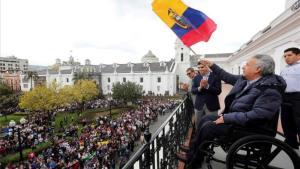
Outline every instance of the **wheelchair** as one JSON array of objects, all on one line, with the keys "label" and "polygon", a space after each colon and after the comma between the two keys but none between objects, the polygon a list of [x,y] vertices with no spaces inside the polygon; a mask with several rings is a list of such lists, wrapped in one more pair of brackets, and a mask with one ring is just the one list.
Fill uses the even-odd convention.
[{"label": "wheelchair", "polygon": [[[199,150],[205,155],[204,159],[208,169],[212,169],[212,161],[217,162],[225,164],[227,169],[290,169],[300,169],[300,158],[298,154],[290,146],[283,142],[284,136],[277,132],[277,125],[279,114],[280,113],[276,113],[276,117],[267,124],[271,130],[268,131],[256,128],[245,128],[237,126],[234,126],[229,134],[221,138],[217,138],[212,141],[208,141],[204,142],[199,146]],[[227,153],[225,161],[219,158],[215,157],[215,151],[217,147]],[[280,164],[277,163],[280,161]]]}]

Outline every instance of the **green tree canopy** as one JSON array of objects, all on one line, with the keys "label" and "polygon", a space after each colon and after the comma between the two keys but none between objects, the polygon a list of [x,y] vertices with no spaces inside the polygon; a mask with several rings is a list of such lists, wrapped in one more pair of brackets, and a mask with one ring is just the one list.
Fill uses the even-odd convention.
[{"label": "green tree canopy", "polygon": [[17,93],[12,93],[14,94],[4,95],[0,95],[0,112],[6,114],[11,112],[8,111],[12,110],[9,108],[14,108],[18,106],[19,98],[19,94]]},{"label": "green tree canopy", "polygon": [[19,93],[14,93],[11,89],[10,87],[5,84],[0,83],[0,113],[7,115],[7,113],[12,113],[9,111],[13,110],[10,108],[14,108],[17,107],[19,100]]},{"label": "green tree canopy", "polygon": [[114,84],[112,89],[113,95],[112,95],[114,99],[121,100],[125,101],[123,102],[128,102],[132,101],[133,102],[137,100],[137,99],[142,97],[142,90],[143,92],[142,86],[132,82],[127,82],[123,83],[117,82],[119,83]]},{"label": "green tree canopy", "polygon": [[57,100],[59,100],[60,99],[55,96],[57,96],[55,92],[45,86],[37,86],[32,90],[28,92],[26,92],[21,96],[19,106],[24,109],[27,109],[31,111],[50,111],[56,108],[57,106]]},{"label": "green tree canopy", "polygon": [[67,85],[63,87],[64,88],[59,89],[58,97],[59,97],[61,102],[61,106],[66,106],[72,103],[75,103],[77,99],[76,100],[76,96],[74,90],[74,86]]},{"label": "green tree canopy", "polygon": [[81,103],[83,103],[87,101],[91,100],[95,98],[99,95],[99,91],[95,82],[90,80],[78,80],[75,84],[74,86],[73,93],[75,96],[75,98],[76,102]]},{"label": "green tree canopy", "polygon": [[59,88],[55,81],[48,88],[45,86],[38,86],[32,90],[28,92],[26,92],[21,96],[19,106],[22,108],[27,109],[31,111],[52,111],[58,107],[65,106],[72,103],[76,102],[84,106],[85,102],[93,99],[99,95],[99,91],[96,85],[96,83],[90,80],[80,80],[73,86],[66,86],[62,88]]},{"label": "green tree canopy", "polygon": [[13,93],[13,92],[10,87],[3,83],[0,83],[0,96],[9,95]]}]

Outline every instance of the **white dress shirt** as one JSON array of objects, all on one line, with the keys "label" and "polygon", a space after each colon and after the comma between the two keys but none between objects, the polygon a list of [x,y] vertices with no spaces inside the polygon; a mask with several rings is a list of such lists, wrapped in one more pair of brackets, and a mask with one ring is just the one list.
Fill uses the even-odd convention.
[{"label": "white dress shirt", "polygon": [[280,74],[284,79],[286,81],[287,85],[285,92],[286,93],[296,92],[300,92],[300,61],[297,62],[291,65],[287,65],[282,71]]}]

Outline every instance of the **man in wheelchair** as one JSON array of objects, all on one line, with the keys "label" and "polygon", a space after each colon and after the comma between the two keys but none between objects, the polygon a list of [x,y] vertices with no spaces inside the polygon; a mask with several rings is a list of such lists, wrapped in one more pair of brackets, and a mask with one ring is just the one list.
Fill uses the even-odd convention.
[{"label": "man in wheelchair", "polygon": [[198,125],[198,129],[191,143],[191,147],[180,146],[183,151],[176,154],[178,159],[186,163],[187,168],[197,168],[203,162],[205,154],[199,150],[199,146],[206,141],[211,141],[217,138],[225,137],[231,132],[234,127],[238,126],[241,128],[259,130],[269,130],[269,124],[274,118],[279,109],[282,102],[282,94],[286,88],[286,84],[283,78],[274,74],[275,66],[274,60],[269,55],[255,55],[247,61],[243,68],[243,75],[234,75],[227,72],[215,64],[207,60],[200,60],[201,63],[210,67],[213,72],[220,77],[220,79],[229,84],[233,85],[232,89],[225,99],[225,109],[219,116],[211,115],[204,116],[200,121]]}]

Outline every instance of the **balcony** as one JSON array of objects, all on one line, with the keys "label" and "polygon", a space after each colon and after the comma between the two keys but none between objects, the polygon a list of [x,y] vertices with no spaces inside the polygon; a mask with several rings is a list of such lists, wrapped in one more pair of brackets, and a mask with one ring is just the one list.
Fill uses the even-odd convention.
[{"label": "balcony", "polygon": [[[145,137],[146,143],[134,154],[123,168],[124,169],[182,169],[186,166],[176,158],[176,152],[179,151],[179,146],[183,144],[187,145],[190,140],[191,134],[191,122],[192,114],[188,112],[193,112],[193,108],[190,102],[185,98],[182,103],[175,109],[169,117],[153,135],[147,131],[145,133]],[[283,143],[284,139],[285,139],[282,134],[282,130],[280,120],[277,127],[277,133],[275,137],[268,137],[269,140],[263,139],[259,141],[255,140],[243,143],[248,145],[250,155],[251,153],[251,149],[261,144],[271,144],[271,150],[267,154],[267,161],[270,160],[266,165],[271,168],[277,166],[274,168],[295,169],[300,168],[300,152],[294,150],[290,147],[287,147],[287,144]],[[248,155],[238,159],[240,151],[244,155],[244,145],[241,145],[241,150],[236,151],[231,151],[231,157],[237,157],[232,159],[228,157],[230,152],[221,145],[218,147],[210,146],[208,154],[206,158],[205,162],[202,166],[203,169],[223,169],[228,168],[225,163],[228,163],[228,158],[235,162],[233,167],[228,167],[230,168],[245,168],[245,165],[241,165],[235,161],[241,160],[244,163],[256,166],[258,166],[253,168],[260,168],[261,161],[256,161],[256,163],[251,160],[247,160]],[[224,107],[223,101],[225,96],[232,87],[223,83],[223,91],[219,98],[220,99],[221,107]],[[249,137],[253,137],[257,138],[262,135],[251,136],[245,135],[250,139]],[[245,140],[245,137],[235,142],[235,146],[238,141]],[[257,156],[262,156],[264,153],[259,152]],[[259,140],[266,136],[262,136]],[[263,160],[263,166],[265,165]],[[229,144],[230,146],[234,144]]]},{"label": "balcony", "polygon": [[152,136],[147,129],[144,135],[146,143],[134,154],[128,162],[122,169],[128,169],[137,168],[141,169],[160,168],[166,168],[175,169],[178,165],[178,161],[175,156],[176,152],[179,150],[179,146],[184,143],[187,134],[191,123],[192,114],[189,112],[193,112],[192,104],[189,100],[185,98],[183,102],[175,109],[169,117]]}]

